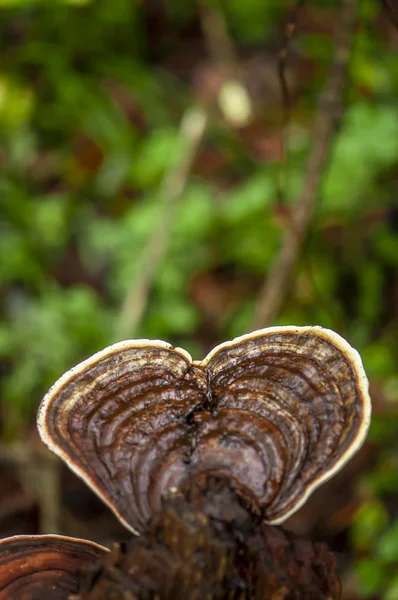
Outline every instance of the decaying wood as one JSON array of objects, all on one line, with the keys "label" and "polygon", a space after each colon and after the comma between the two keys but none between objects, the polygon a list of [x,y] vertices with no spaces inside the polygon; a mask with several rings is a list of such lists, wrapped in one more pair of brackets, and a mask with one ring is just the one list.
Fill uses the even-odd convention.
[{"label": "decaying wood", "polygon": [[73,600],[205,600],[263,600],[340,599],[340,585],[336,572],[335,559],[324,544],[301,540],[280,528],[264,525],[258,517],[255,507],[248,505],[229,487],[229,483],[217,478],[207,478],[203,486],[190,491],[187,495],[178,494],[166,501],[162,511],[153,520],[147,532],[126,544],[115,546],[112,552],[101,561],[97,568],[83,568],[81,574],[81,591]]}]

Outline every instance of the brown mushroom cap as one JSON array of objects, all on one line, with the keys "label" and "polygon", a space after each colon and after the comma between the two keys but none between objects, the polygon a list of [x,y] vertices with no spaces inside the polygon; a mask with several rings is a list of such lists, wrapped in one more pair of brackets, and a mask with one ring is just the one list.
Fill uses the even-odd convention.
[{"label": "brown mushroom cap", "polygon": [[108,550],[101,546],[89,541],[53,535],[25,536],[21,535],[0,540],[0,600],[30,600],[34,598],[46,600],[67,600],[71,594],[76,593],[79,587],[78,574],[78,569],[86,565],[96,563]]},{"label": "brown mushroom cap", "polygon": [[280,523],[300,507],[315,489],[341,469],[363,443],[369,426],[371,409],[367,380],[359,354],[337,333],[318,327],[289,327],[263,329],[219,345],[202,361],[193,361],[188,353],[161,341],[133,340],[118,343],[96,354],[64,374],[43,399],[38,415],[38,428],[43,441],[107,503],[121,521],[132,531],[143,531],[154,512],[159,509],[162,497],[186,484],[187,480],[203,474],[215,474],[228,477],[242,494],[255,499],[267,523]]}]

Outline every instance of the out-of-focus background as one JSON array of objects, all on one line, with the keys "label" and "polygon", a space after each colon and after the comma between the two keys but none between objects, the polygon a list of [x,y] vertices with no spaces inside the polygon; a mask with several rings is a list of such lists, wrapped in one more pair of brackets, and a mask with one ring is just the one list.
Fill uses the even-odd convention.
[{"label": "out-of-focus background", "polygon": [[0,534],[36,533],[53,519],[60,532],[104,541],[124,534],[112,516],[72,474],[50,461],[35,433],[34,416],[43,393],[66,369],[112,342],[131,337],[161,338],[188,349],[195,358],[202,358],[216,343],[268,324],[318,324],[335,329],[360,351],[371,382],[374,413],[369,439],[362,450],[338,477],[322,487],[287,525],[299,534],[328,542],[335,552],[342,576],[345,599],[398,600],[398,37],[396,3],[367,0],[358,3],[358,22],[353,36],[346,91],[336,126],[327,140],[328,150],[313,197],[314,213],[303,229],[292,274],[287,274],[270,322],[261,322],[270,299],[264,286],[273,287],[281,248],[293,240],[294,219],[316,143],[314,124],[337,107],[318,102],[334,59],[336,30],[339,26],[340,2],[331,0],[305,1],[295,15],[295,2],[286,0],[0,0],[0,409]]}]

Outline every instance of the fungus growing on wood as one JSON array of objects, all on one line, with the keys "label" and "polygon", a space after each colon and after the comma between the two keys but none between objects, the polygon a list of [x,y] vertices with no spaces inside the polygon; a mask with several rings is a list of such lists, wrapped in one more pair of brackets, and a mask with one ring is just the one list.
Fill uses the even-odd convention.
[{"label": "fungus growing on wood", "polygon": [[78,575],[80,569],[97,564],[100,559],[109,552],[106,548],[92,542],[57,535],[27,536],[22,535],[0,540],[0,600],[31,600],[35,599],[58,600],[67,599],[69,595],[78,592],[80,584]]},{"label": "fungus growing on wood", "polygon": [[105,501],[124,525],[134,532],[144,531],[150,518],[160,509],[162,498],[194,479],[208,473],[226,476],[242,496],[251,499],[258,507],[266,523],[280,524],[300,507],[315,489],[341,469],[363,443],[370,423],[370,404],[367,381],[359,354],[335,332],[317,327],[275,327],[254,332],[218,346],[202,361],[193,361],[187,352],[161,341],[135,340],[118,343],[94,355],[63,375],[45,397],[39,409],[38,428],[43,441],[55,453]]},{"label": "fungus growing on wood", "polygon": [[[340,590],[333,557],[323,545],[294,540],[290,535],[269,525],[282,523],[301,506],[318,486],[338,472],[362,445],[369,427],[371,411],[368,384],[359,354],[335,332],[318,327],[273,327],[248,334],[217,346],[203,361],[193,361],[187,352],[161,341],[133,340],[118,343],[92,356],[63,375],[43,399],[38,414],[38,426],[43,442],[95,491],[130,531],[142,534],[117,553],[104,555],[105,549],[88,542],[71,541],[98,553],[91,558],[77,556],[71,582],[84,579],[75,598],[89,600],[118,596],[123,599],[208,597],[210,584],[214,599],[228,597],[234,585],[243,598],[290,597],[296,599],[312,597],[339,598]],[[22,538],[52,551],[58,542],[61,561],[67,551],[63,537]],[[45,568],[33,551],[31,560],[26,552],[27,572],[48,582]],[[6,552],[18,538],[3,540],[0,560],[6,561]],[[71,592],[54,582],[59,594],[53,598],[67,600]],[[16,579],[6,585],[18,585],[12,557],[7,566]],[[27,580],[25,600],[36,598],[29,591]],[[5,587],[0,600],[12,598]],[[181,597],[176,592],[177,578],[181,583]]]},{"label": "fungus growing on wood", "polygon": [[99,563],[98,570],[82,569],[82,579],[86,582],[76,600],[132,600],[160,599],[165,600],[265,600],[307,600],[311,598],[318,600],[331,600],[340,598],[341,587],[336,571],[335,558],[324,544],[302,540],[280,528],[259,523],[248,507],[243,506],[225,481],[210,478],[205,492],[201,487],[187,498],[177,494],[166,500],[160,513],[153,518],[145,535],[132,537],[130,541],[117,547]]}]

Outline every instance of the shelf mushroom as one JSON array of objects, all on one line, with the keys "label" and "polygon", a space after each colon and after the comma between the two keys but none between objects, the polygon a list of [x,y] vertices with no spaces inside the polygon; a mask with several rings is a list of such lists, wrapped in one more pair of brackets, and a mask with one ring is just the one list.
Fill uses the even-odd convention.
[{"label": "shelf mushroom", "polygon": [[0,600],[32,600],[36,599],[55,600],[66,600],[71,594],[78,592],[79,584],[77,574],[79,569],[83,566],[94,564],[109,551],[105,548],[93,542],[55,535],[25,536],[21,535],[0,540]]},{"label": "shelf mushroom", "polygon": [[336,333],[319,327],[275,327],[254,332],[218,346],[202,361],[193,361],[187,352],[161,341],[135,340],[118,343],[94,355],[63,375],[44,398],[38,413],[38,426],[42,441],[56,454],[102,498],[126,527],[135,532],[142,532],[151,516],[159,510],[162,498],[202,472],[222,474],[231,479],[243,495],[254,497],[267,523],[280,524],[301,506],[315,489],[341,469],[363,443],[370,421],[370,404],[367,379],[358,353]]},{"label": "shelf mushroom", "polygon": [[69,466],[111,509],[122,523],[133,533],[144,533],[153,516],[159,512],[163,499],[209,476],[227,479],[237,494],[260,512],[263,523],[280,524],[301,507],[315,489],[338,472],[362,445],[369,427],[371,411],[367,380],[359,354],[338,333],[319,327],[298,327],[288,326],[263,329],[219,345],[202,361],[194,361],[186,351],[161,341],[131,340],[114,344],[71,369],[58,380],[43,399],[38,412],[38,428],[43,442]]}]

